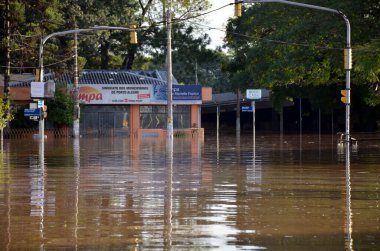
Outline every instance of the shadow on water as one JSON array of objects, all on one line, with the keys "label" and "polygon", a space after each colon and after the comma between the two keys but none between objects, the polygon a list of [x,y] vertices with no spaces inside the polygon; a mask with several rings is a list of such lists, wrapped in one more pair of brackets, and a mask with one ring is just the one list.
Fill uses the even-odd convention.
[{"label": "shadow on water", "polygon": [[207,136],[204,141],[187,138],[175,138],[173,144],[166,144],[166,139],[92,138],[69,140],[47,140],[42,146],[40,141],[9,140],[1,156],[0,177],[0,220],[0,246],[6,250],[29,249],[88,249],[92,250],[115,249],[161,249],[284,250],[351,250],[374,249],[380,244],[380,144],[361,145],[353,151],[338,148],[332,136],[296,135],[259,135],[253,140],[252,136],[218,135],[219,137]]}]

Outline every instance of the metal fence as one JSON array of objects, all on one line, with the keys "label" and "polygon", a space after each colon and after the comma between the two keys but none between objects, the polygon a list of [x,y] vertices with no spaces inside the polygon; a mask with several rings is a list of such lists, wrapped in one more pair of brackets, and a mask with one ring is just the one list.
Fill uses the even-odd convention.
[{"label": "metal fence", "polygon": [[[19,138],[33,138],[33,135],[38,134],[38,129],[32,128],[5,128],[4,131],[4,138],[12,139]],[[70,137],[70,131],[68,127],[63,128],[45,129],[45,136],[46,134],[48,138],[54,137],[52,138],[61,138]]]}]

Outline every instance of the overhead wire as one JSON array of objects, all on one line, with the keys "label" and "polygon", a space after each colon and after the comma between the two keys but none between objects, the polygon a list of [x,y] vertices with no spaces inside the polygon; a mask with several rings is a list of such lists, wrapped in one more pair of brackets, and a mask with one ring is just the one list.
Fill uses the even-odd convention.
[{"label": "overhead wire", "polygon": [[[267,42],[280,44],[297,46],[308,47],[319,49],[334,50],[342,50],[345,48],[340,48],[323,46],[319,46],[306,43],[301,43],[291,42],[266,38],[259,38],[239,33],[235,32],[231,32],[231,34],[244,38],[257,39]],[[203,29],[216,30],[223,32],[225,32],[228,30],[209,26],[207,25],[198,23],[190,20],[193,20],[203,16],[205,16],[220,10],[227,7],[236,4],[234,3],[230,3],[212,10],[195,15],[184,18],[172,19],[172,23],[179,23],[186,22],[191,23],[199,27],[206,27]],[[145,30],[150,29],[154,27],[164,26],[167,21],[161,21],[154,24],[150,26],[142,26],[136,29]],[[73,56],[53,63],[46,66],[52,66],[70,60]],[[14,67],[14,66],[10,68],[16,69],[20,69],[25,68],[25,69],[32,68],[36,67]],[[361,50],[365,51],[365,48],[359,48],[355,50]],[[13,34],[16,36],[25,36],[20,34]],[[164,40],[166,39],[161,39],[158,38],[154,40]],[[0,66],[2,69],[6,66]],[[29,37],[28,35],[24,37]],[[174,41],[179,41],[178,39]]]}]

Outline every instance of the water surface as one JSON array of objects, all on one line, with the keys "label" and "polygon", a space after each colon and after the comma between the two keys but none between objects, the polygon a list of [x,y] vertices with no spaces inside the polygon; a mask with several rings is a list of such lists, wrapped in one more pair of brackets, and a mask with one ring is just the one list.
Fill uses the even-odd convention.
[{"label": "water surface", "polygon": [[349,180],[346,166],[344,149],[337,148],[336,140],[330,136],[301,136],[257,135],[255,152],[252,143],[252,135],[238,137],[225,135],[218,140],[212,136],[206,136],[204,142],[185,138],[174,139],[174,151],[172,160],[164,140],[144,139],[138,142],[125,138],[103,138],[72,140],[47,139],[42,153],[37,140],[6,140],[0,168],[0,250],[49,250],[53,249],[106,250],[152,249],[221,250],[376,250],[380,244],[380,141],[362,142],[350,152]]}]

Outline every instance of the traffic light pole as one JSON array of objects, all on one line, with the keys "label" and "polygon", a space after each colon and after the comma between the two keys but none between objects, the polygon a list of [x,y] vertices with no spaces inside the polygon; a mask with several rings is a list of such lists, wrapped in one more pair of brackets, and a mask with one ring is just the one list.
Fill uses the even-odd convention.
[{"label": "traffic light pole", "polygon": [[241,1],[235,0],[235,15],[239,16],[241,9],[241,3],[280,3],[302,7],[307,8],[330,12],[340,15],[344,20],[346,24],[346,45],[344,63],[345,61],[346,77],[346,94],[347,92],[346,101],[346,112],[345,117],[346,115],[345,128],[345,142],[348,144],[350,141],[350,105],[351,101],[350,100],[351,96],[350,77],[352,65],[352,61],[351,38],[351,30],[350,23],[348,19],[345,14],[340,11],[334,9],[313,5],[283,0],[243,0]]},{"label": "traffic light pole", "polygon": [[[44,83],[44,76],[43,53],[43,47],[48,39],[57,36],[61,36],[71,34],[76,34],[83,32],[89,32],[99,30],[124,30],[132,32],[136,32],[136,28],[117,27],[109,26],[95,26],[90,28],[82,29],[76,29],[58,32],[52,33],[42,38],[39,49],[39,69],[40,67],[39,76],[39,81]],[[75,105],[74,118],[75,122],[73,127],[74,137],[79,137],[79,121],[80,117],[79,104],[79,100],[77,95],[79,94],[78,85],[78,77],[76,73],[74,84],[75,86],[75,90],[74,92],[76,96],[74,97],[75,101]],[[39,136],[41,139],[44,138],[44,119],[41,115],[39,122]],[[136,34],[131,34],[131,43],[137,43],[137,38]],[[42,104],[42,108],[45,101],[41,100]]]}]

